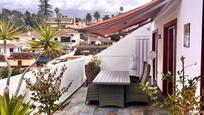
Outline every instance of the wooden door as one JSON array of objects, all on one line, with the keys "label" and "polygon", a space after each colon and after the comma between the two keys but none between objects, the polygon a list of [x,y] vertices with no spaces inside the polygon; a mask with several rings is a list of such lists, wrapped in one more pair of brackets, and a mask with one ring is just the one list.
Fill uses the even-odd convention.
[{"label": "wooden door", "polygon": [[174,20],[170,22],[164,26],[164,44],[163,67],[163,73],[166,74],[170,71],[173,76],[173,79],[171,81],[163,80],[163,94],[166,95],[170,95],[172,94],[175,87],[172,87],[175,85],[176,75],[176,34],[177,22],[178,21]]}]

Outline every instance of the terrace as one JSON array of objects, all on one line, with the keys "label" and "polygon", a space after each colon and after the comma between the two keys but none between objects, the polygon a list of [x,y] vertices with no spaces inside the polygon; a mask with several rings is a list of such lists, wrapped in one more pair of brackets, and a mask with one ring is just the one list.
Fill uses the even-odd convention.
[{"label": "terrace", "polygon": [[[157,110],[148,104],[144,106],[136,103],[137,106],[129,106],[125,107],[124,104],[119,107],[123,108],[106,107],[104,108],[97,105],[85,105],[85,98],[87,93],[87,87],[82,87],[86,80],[85,65],[90,62],[92,56],[88,56],[66,62],[62,62],[51,67],[47,67],[53,70],[58,68],[62,68],[64,65],[68,68],[63,75],[62,79],[62,83],[59,85],[62,87],[66,86],[68,83],[73,82],[68,92],[64,93],[61,97],[59,101],[62,102],[66,102],[70,97],[71,102],[64,110],[63,114],[88,114],[86,115],[93,114],[129,114],[143,114],[150,113],[154,112],[156,114]],[[136,31],[136,32],[127,36],[123,39],[117,43],[96,55],[100,58],[101,62],[101,70],[108,71],[118,71],[116,72],[125,71],[126,73],[127,81],[128,83],[124,85],[130,85],[130,76],[141,76],[144,61],[148,61],[149,44],[149,40],[151,36],[148,31],[149,25],[147,25],[140,29],[144,31],[142,36],[140,31]],[[109,28],[108,32],[107,29],[98,32],[91,29],[95,28],[99,28],[97,24],[86,28],[82,29],[82,32],[85,32],[93,34],[103,35],[113,33],[132,26],[133,22],[137,27],[147,22],[151,18],[156,15],[165,4],[159,0],[153,1],[143,6],[124,14],[110,20],[114,21],[117,20],[122,20],[126,17],[129,17],[123,21],[119,21],[113,25],[119,25],[123,24],[122,28],[113,26]],[[12,77],[10,82],[11,92],[14,93],[15,89],[14,87],[18,85],[16,81],[19,81],[20,75]],[[27,101],[32,93],[28,90],[27,90],[25,81],[24,80],[22,86],[20,90],[20,94],[26,93],[27,97]],[[26,73],[26,78],[30,78],[33,82],[35,79],[35,75],[31,72]],[[0,81],[0,86],[6,86],[6,79]],[[126,94],[117,95],[119,96],[124,100]],[[102,23],[103,27],[106,25],[106,22]],[[130,68],[131,63],[135,67]],[[0,89],[0,92],[3,92],[3,89]],[[132,73],[128,74],[131,69]],[[133,17],[132,14],[137,14]],[[142,16],[147,15],[147,18]],[[111,78],[114,79],[117,75]],[[122,79],[121,84],[124,84]],[[121,77],[123,80],[123,75]],[[147,78],[150,76],[146,76]]]},{"label": "terrace", "polygon": [[165,110],[160,110],[152,106],[150,105],[152,104],[147,105],[143,105],[139,103],[136,105],[132,105],[124,108],[112,107],[100,107],[96,104],[94,103],[86,105],[85,103],[86,97],[87,87],[81,87],[70,99],[71,102],[70,103],[64,110],[60,112],[56,112],[55,115],[168,115],[168,112]]},{"label": "terrace", "polygon": [[[126,37],[96,55],[101,61],[100,67],[101,69],[99,74],[94,76],[94,78],[88,79],[86,65],[91,62],[92,56],[87,56],[64,62],[59,63],[48,68],[52,70],[63,67],[65,65],[68,69],[64,72],[60,86],[63,87],[72,82],[72,84],[67,92],[66,92],[60,97],[59,102],[71,102],[61,111],[54,112],[57,115],[132,115],[165,115],[170,113],[166,110],[157,108],[153,106],[151,101],[144,103],[134,101],[134,103],[128,104],[126,103],[128,95],[128,88],[134,83],[131,79],[131,77],[136,77],[140,79],[144,82],[150,82],[152,87],[156,86],[162,90],[163,95],[169,95],[177,86],[173,87],[173,81],[176,86],[176,80],[179,79],[174,76],[174,82],[173,80],[169,82],[163,79],[162,73],[166,74],[169,69],[172,72],[177,70],[176,66],[180,67],[179,64],[174,65],[178,59],[175,55],[183,51],[181,44],[178,44],[178,51],[173,47],[176,38],[177,20],[166,21],[164,17],[172,19],[176,18],[172,17],[171,12],[177,7],[178,1],[168,0],[152,0],[152,1],[140,7],[118,16],[105,21],[94,24],[80,30],[82,32],[104,36],[119,32],[126,34]],[[26,102],[30,99],[31,92],[26,87],[25,81],[24,80],[19,94],[24,94],[26,91]],[[16,81],[19,81],[20,75],[11,77],[10,86],[11,91],[13,94],[17,85]],[[184,115],[188,113],[189,114],[197,109],[193,108],[199,106],[192,104],[192,110],[186,110],[185,105],[183,110],[177,111],[178,112],[182,111]],[[92,86],[99,86],[103,85],[98,89],[90,93],[98,96],[89,98],[89,92]],[[184,99],[180,98],[180,100],[175,100],[180,104],[185,104],[189,106],[188,99]],[[174,13],[180,11],[179,6],[172,14],[177,16],[179,21],[181,21],[181,13]],[[31,72],[26,73],[26,78],[34,79],[35,75]],[[0,86],[6,86],[6,79],[0,80]],[[152,25],[157,27],[154,32],[158,32],[152,34]],[[193,47],[196,54],[201,53]],[[159,99],[162,99],[161,93],[159,93]],[[138,94],[145,94],[141,90]],[[172,44],[172,49],[167,46]],[[3,88],[1,88],[0,93],[3,93]],[[147,70],[144,61],[148,65]],[[87,70],[93,72],[93,68]],[[97,102],[93,104],[92,99]],[[193,72],[189,75],[196,75]],[[165,34],[163,39],[161,34]],[[195,97],[196,88],[193,95]],[[181,100],[187,102],[180,103]],[[137,97],[132,94],[134,99]],[[194,68],[191,70],[197,69],[201,69],[199,68]],[[84,84],[88,82],[89,86]],[[178,23],[179,30],[181,28]],[[173,59],[169,57],[176,57]],[[153,21],[153,24],[149,23]],[[180,42],[182,40],[176,40]],[[184,54],[188,54],[185,51]],[[131,94],[129,91],[129,97]],[[189,97],[188,93],[186,97]],[[164,25],[167,23],[168,26]],[[183,3],[178,3],[183,5]],[[117,100],[120,105],[118,105]]]}]

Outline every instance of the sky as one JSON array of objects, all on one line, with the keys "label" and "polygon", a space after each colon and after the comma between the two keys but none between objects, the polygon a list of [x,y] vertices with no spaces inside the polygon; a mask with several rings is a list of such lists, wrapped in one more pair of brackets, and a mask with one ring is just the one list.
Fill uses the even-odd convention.
[{"label": "sky", "polygon": [[[53,10],[56,7],[58,7],[63,15],[66,15],[74,17],[83,17],[85,16],[87,12],[93,12],[98,11],[102,13],[103,14],[113,14],[119,12],[120,5],[124,7],[124,11],[127,11],[133,9],[146,3],[152,0],[50,0],[49,3],[53,6]],[[38,8],[39,0],[0,0],[0,8],[16,9],[17,10],[24,11],[28,10],[32,12],[37,12]]]}]

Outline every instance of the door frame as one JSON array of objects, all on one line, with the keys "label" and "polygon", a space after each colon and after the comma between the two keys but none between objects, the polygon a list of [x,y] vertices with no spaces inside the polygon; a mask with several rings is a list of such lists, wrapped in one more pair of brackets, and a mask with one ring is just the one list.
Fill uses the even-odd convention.
[{"label": "door frame", "polygon": [[[201,78],[200,87],[200,91],[201,101],[203,101],[204,103],[204,20],[203,22],[204,18],[204,12],[202,9],[202,38],[201,53]],[[201,110],[203,110],[204,112],[204,107],[202,104],[201,107],[202,105]],[[203,1],[203,5],[204,7],[204,3]]]},{"label": "door frame", "polygon": [[[154,29],[156,30],[152,31],[152,51],[156,50],[155,51],[156,55],[155,59],[152,60],[152,68],[153,66],[152,70],[153,78],[153,82],[156,81],[157,81],[158,66],[158,29]],[[155,35],[156,33],[156,37]]]},{"label": "door frame", "polygon": [[[167,57],[168,52],[168,48],[164,46],[168,46],[168,28],[173,27],[171,26],[175,26],[175,40],[174,42],[175,46],[174,50],[174,54],[173,61],[174,59],[173,66],[174,66],[173,69],[173,84],[174,84],[173,86],[177,85],[176,84],[175,80],[176,82],[176,56],[177,52],[176,51],[177,47],[176,49],[177,45],[177,19],[175,19],[169,22],[164,25],[164,30],[163,34],[164,32],[163,39],[163,46],[164,44],[163,48],[164,52],[163,50],[163,74],[167,74],[168,72],[168,55]],[[162,92],[164,96],[167,96],[168,94],[168,82],[167,80],[163,80],[163,92]],[[173,92],[175,89],[175,87],[173,87]]]}]

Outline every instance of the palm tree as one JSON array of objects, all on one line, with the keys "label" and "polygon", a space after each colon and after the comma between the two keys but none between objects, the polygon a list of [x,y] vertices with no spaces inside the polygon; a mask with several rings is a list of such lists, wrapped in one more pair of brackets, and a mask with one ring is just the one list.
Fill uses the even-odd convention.
[{"label": "palm tree", "polygon": [[105,20],[110,19],[110,16],[108,15],[103,15],[105,16],[101,19]]},{"label": "palm tree", "polygon": [[88,25],[89,24],[92,22],[92,15],[89,13],[88,12],[85,18]]},{"label": "palm tree", "polygon": [[57,31],[52,28],[48,25],[41,25],[39,26],[35,29],[39,36],[38,38],[37,36],[37,40],[30,40],[29,39],[28,44],[30,44],[32,49],[35,50],[40,51],[40,55],[37,57],[36,61],[32,64],[23,72],[19,82],[18,85],[17,90],[16,88],[15,96],[17,96],[19,92],[22,82],[22,79],[23,81],[25,75],[38,60],[39,60],[40,56],[58,56],[62,54],[63,53],[64,53],[63,49],[61,47],[59,42],[54,40],[54,37],[59,34],[60,31]]},{"label": "palm tree", "polygon": [[60,29],[60,20],[61,22],[60,17],[60,11],[58,7],[56,7],[55,10],[56,15],[57,19],[58,29]]},{"label": "palm tree", "polygon": [[94,13],[94,17],[96,20],[98,22],[101,16],[99,12],[97,11]]},{"label": "palm tree", "polygon": [[48,19],[47,18],[52,16],[53,15],[52,6],[49,2],[51,1],[49,0],[39,0],[39,9],[38,14],[44,17],[44,19]]},{"label": "palm tree", "polygon": [[8,68],[8,72],[9,70],[7,79],[6,88],[4,89],[8,89],[8,87],[10,84],[10,77],[12,72],[10,64],[7,58],[6,49],[7,40],[8,41],[12,41],[20,39],[17,37],[20,33],[19,28],[20,30],[20,27],[16,28],[14,22],[13,24],[9,22],[1,21],[0,24],[0,41],[1,39],[4,43],[4,51],[5,63],[6,61]]},{"label": "palm tree", "polygon": [[118,9],[120,9],[120,13],[122,14],[124,10],[123,6],[122,6]]}]

